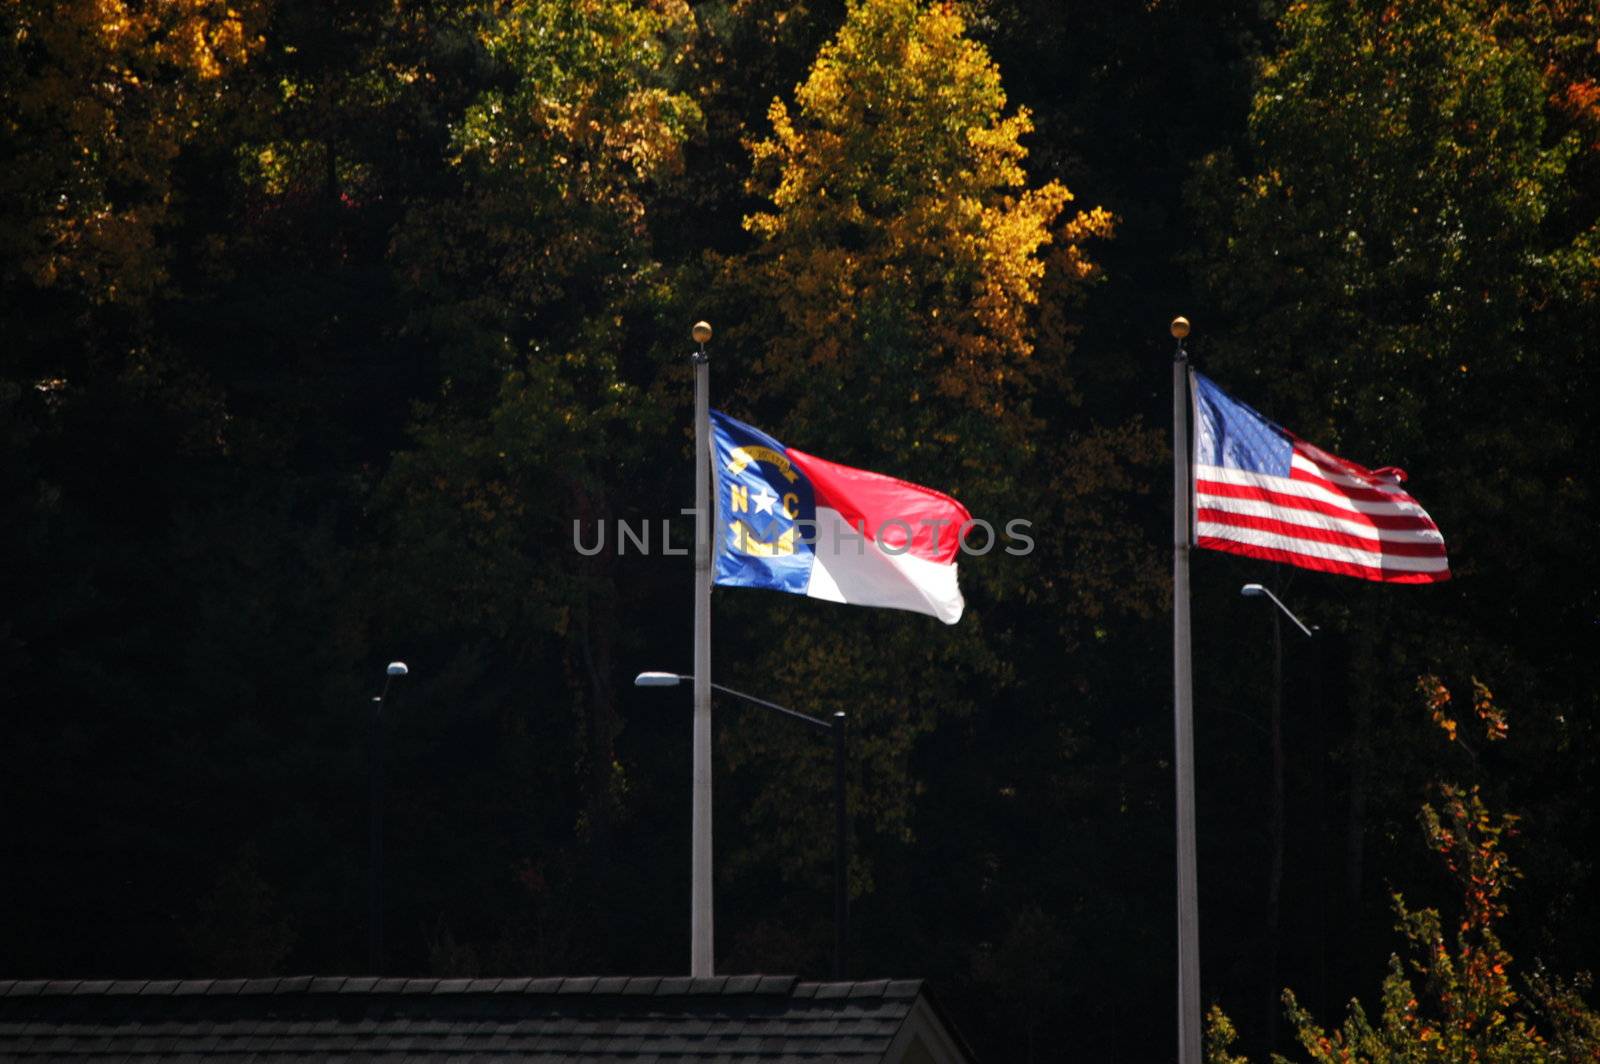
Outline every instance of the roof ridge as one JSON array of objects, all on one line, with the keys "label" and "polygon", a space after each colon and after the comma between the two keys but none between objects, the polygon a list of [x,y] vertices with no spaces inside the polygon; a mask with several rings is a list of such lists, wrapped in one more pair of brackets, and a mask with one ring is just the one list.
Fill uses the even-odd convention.
[{"label": "roof ridge", "polygon": [[[898,985],[890,980],[836,983],[802,983],[797,975],[753,974],[693,978],[685,976],[600,976],[455,978],[423,977],[293,976],[289,977],[186,979],[65,980],[23,979],[0,980],[0,997],[53,996],[98,997],[127,996],[163,997],[172,996],[392,995],[486,994],[634,996],[733,995],[793,996],[801,986],[811,991],[800,996],[814,997],[817,987],[848,987],[845,993],[831,992],[823,996],[885,996],[885,990]],[[856,989],[875,986],[877,991]]]},{"label": "roof ridge", "polygon": [[0,981],[0,1060],[46,1059],[62,1064],[104,1064],[108,1060],[296,1057],[312,1064],[384,1057],[440,1064],[471,1064],[485,1060],[668,1059],[697,1064],[737,1060],[880,1060],[906,1031],[928,1033],[925,1024],[945,1024],[919,997],[920,981],[868,980],[802,984],[796,975],[749,975],[694,979],[687,976],[622,976],[420,979],[343,976],[197,980]]},{"label": "roof ridge", "polygon": [[923,990],[926,981],[919,979],[898,979],[881,978],[866,980],[837,980],[805,981],[798,983],[793,992],[795,996],[823,999],[846,998],[864,999],[870,998],[908,999],[917,997]]}]

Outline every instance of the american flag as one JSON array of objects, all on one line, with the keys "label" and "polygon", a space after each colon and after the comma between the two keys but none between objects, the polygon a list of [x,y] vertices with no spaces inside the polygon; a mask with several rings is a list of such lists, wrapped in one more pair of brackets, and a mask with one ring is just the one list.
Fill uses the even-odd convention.
[{"label": "american flag", "polygon": [[1311,569],[1391,583],[1428,583],[1451,577],[1442,534],[1423,508],[1400,486],[1406,475],[1396,468],[1370,470],[1307,443],[1221,391],[1211,380],[1194,371],[1191,390],[1196,420],[1193,474],[1195,545]]}]

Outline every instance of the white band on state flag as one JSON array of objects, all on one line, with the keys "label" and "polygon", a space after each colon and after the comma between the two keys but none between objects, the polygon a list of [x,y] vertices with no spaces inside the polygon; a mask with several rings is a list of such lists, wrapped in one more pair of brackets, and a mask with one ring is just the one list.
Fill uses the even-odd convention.
[{"label": "white band on state flag", "polygon": [[851,527],[836,510],[819,506],[816,511],[816,534],[810,580],[806,595],[820,600],[874,607],[901,609],[933,615],[946,624],[956,624],[964,611],[964,601],[958,586],[956,565],[939,563],[907,553],[892,555]]}]

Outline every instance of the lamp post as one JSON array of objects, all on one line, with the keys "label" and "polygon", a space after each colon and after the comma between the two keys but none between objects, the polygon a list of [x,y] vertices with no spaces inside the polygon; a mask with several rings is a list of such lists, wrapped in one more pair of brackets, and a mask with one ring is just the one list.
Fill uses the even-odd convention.
[{"label": "lamp post", "polygon": [[397,661],[387,665],[385,682],[381,694],[373,698],[369,723],[369,795],[370,835],[369,886],[369,968],[374,975],[380,974],[383,960],[383,909],[382,905],[383,821],[383,707],[393,681],[409,674],[406,663]]},{"label": "lamp post", "polygon": [[1309,638],[1314,636],[1314,629],[1307,626],[1270,590],[1258,583],[1251,583],[1241,586],[1240,594],[1245,597],[1266,597]]},{"label": "lamp post", "polygon": [[[848,932],[848,894],[847,890],[848,824],[845,781],[846,761],[846,713],[834,712],[830,720],[826,721],[714,682],[708,682],[708,688],[797,720],[811,728],[828,732],[832,737],[834,756],[833,796],[835,809],[834,908],[835,935],[832,978],[839,980],[845,979]],[[677,686],[680,682],[693,681],[695,677],[667,672],[643,672],[636,676],[634,684],[641,687],[658,687]]]},{"label": "lamp post", "polygon": [[1314,629],[1307,626],[1269,589],[1257,582],[1241,586],[1240,593],[1243,597],[1268,598],[1276,608],[1273,617],[1273,692],[1270,714],[1272,793],[1269,809],[1269,834],[1272,846],[1267,887],[1267,1029],[1269,1050],[1275,1050],[1278,1012],[1277,971],[1281,898],[1285,844],[1285,757],[1282,736],[1283,693],[1281,615],[1288,618],[1308,638],[1313,638]]}]

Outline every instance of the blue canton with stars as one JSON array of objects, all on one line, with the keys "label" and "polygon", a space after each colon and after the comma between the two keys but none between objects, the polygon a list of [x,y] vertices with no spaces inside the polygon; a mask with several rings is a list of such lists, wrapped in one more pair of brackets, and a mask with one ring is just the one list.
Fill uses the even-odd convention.
[{"label": "blue canton with stars", "polygon": [[1193,377],[1196,420],[1194,464],[1230,468],[1282,477],[1290,476],[1293,444],[1285,431],[1253,409],[1227,395],[1208,378],[1195,371]]},{"label": "blue canton with stars", "polygon": [[815,500],[811,483],[790,460],[783,445],[766,434],[716,410],[711,411],[716,502],[714,582],[719,585],[770,589],[805,595],[809,584],[814,556],[811,544],[804,541],[814,536]]}]

